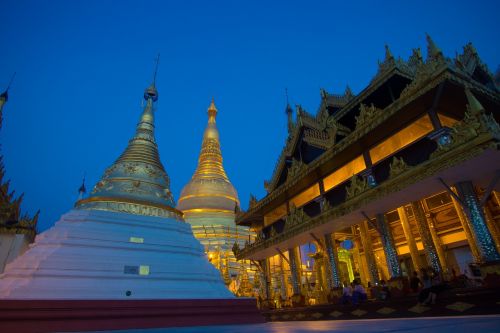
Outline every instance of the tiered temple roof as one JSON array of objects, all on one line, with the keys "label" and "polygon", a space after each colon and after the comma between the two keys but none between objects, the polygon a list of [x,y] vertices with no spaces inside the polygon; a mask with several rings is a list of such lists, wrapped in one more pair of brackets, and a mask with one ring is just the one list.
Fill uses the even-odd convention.
[{"label": "tiered temple roof", "polygon": [[[365,179],[361,187],[367,185],[367,173],[372,167],[367,150],[384,140],[390,133],[394,133],[421,116],[422,112],[433,113],[432,122],[439,116],[440,124],[433,124],[435,129],[442,127],[453,128],[453,124],[463,117],[466,104],[472,105],[472,97],[498,119],[497,107],[500,102],[499,86],[471,43],[464,46],[463,52],[452,59],[445,56],[431,38],[427,35],[427,56],[424,60],[419,49],[415,49],[407,61],[394,57],[386,45],[385,60],[379,63],[378,72],[365,89],[356,95],[348,90],[342,96],[334,96],[321,89],[321,104],[315,117],[298,106],[296,110],[296,120],[290,128],[288,137],[270,180],[264,183],[268,194],[260,200],[253,200],[247,212],[240,214],[237,219],[238,224],[253,226],[258,230],[270,226],[263,218],[273,212],[280,216],[290,215],[293,210],[282,205],[292,205],[293,199],[315,183],[357,156],[369,163],[362,170],[366,173],[352,172]],[[351,210],[345,203],[335,209],[328,207],[328,202],[339,205],[337,198],[320,205],[322,212],[343,209],[334,213],[341,217]],[[272,228],[275,236],[274,244],[290,237],[280,231],[289,223],[281,221],[284,227]],[[378,183],[388,178],[381,166],[374,169]],[[411,165],[422,163],[428,156],[420,156],[422,161],[402,161]],[[359,191],[351,189],[355,198]],[[313,227],[310,223],[302,232]],[[346,184],[354,187],[356,181]],[[407,181],[416,182],[418,177]],[[269,234],[262,238],[272,239]],[[321,219],[313,213],[314,219]],[[317,192],[316,200],[320,200]],[[326,191],[320,188],[319,192]]]}]

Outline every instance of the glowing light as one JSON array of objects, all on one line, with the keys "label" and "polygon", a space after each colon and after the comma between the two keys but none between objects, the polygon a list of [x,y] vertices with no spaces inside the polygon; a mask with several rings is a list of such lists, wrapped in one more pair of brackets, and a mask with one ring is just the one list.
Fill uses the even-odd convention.
[{"label": "glowing light", "polygon": [[149,275],[150,273],[150,266],[146,265],[140,265],[139,270],[139,275]]},{"label": "glowing light", "polygon": [[134,243],[144,243],[144,238],[140,237],[133,237],[133,236],[129,238],[129,242]]},{"label": "glowing light", "polygon": [[355,174],[357,174],[366,168],[363,156],[361,155],[351,161],[347,163],[337,170],[324,178],[323,183],[324,181],[324,186],[325,192],[332,188],[350,178]]},{"label": "glowing light", "polygon": [[374,164],[391,155],[403,148],[416,141],[429,133],[434,129],[429,116],[425,115],[413,123],[372,148],[369,153],[373,164]]}]

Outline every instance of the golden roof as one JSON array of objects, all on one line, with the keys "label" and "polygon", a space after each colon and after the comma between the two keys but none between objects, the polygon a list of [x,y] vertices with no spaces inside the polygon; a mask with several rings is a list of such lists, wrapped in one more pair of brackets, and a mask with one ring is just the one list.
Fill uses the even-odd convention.
[{"label": "golden roof", "polygon": [[184,212],[186,218],[190,215],[200,215],[216,213],[234,214],[235,209],[239,204],[238,196],[236,191],[226,175],[222,162],[222,156],[220,148],[219,134],[216,124],[217,107],[216,109],[213,99],[208,109],[208,123],[204,133],[201,151],[199,156],[197,168],[189,183],[185,186],[181,192],[177,208]]},{"label": "golden roof", "polygon": [[182,220],[182,213],[174,208],[176,204],[170,191],[170,180],[161,162],[154,134],[154,103],[159,97],[154,83],[145,90],[144,97],[147,102],[136,128],[136,133],[129,142],[127,147],[115,162],[105,172],[101,179],[95,186],[89,197],[78,201],[75,206],[80,209],[92,209],[124,212],[141,215],[171,217]]}]

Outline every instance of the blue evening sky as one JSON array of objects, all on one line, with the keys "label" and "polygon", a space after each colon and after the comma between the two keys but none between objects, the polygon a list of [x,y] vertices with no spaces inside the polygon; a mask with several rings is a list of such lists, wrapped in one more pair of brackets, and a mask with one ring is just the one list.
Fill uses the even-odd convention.
[{"label": "blue evening sky", "polygon": [[156,119],[156,135],[161,157],[172,183],[171,187],[176,199],[196,168],[203,132],[207,119],[206,110],[213,95],[219,110],[217,121],[220,130],[225,169],[239,193],[242,206],[246,210],[250,192],[261,198],[266,194],[262,182],[270,177],[286,137],[285,88],[288,88],[291,104],[301,104],[308,112],[316,113],[320,100],[319,88],[323,88],[332,93],[342,93],[347,83],[356,94],[364,88],[377,71],[377,60],[384,58],[384,44],[388,42],[394,55],[407,59],[413,48],[421,47],[425,57],[425,32],[429,33],[447,56],[453,56],[469,41],[473,42],[483,60],[494,73],[500,62],[499,1],[154,1],[54,1],[0,0],[0,89],[6,86],[13,72],[17,72],[4,113],[3,127],[0,134],[7,175],[17,193],[25,192],[23,210],[33,214],[41,208],[40,230],[45,230],[74,205],[83,174],[87,173],[87,190],[91,190],[104,171],[121,153],[132,135],[140,113],[143,90],[151,82],[155,54],[161,53],[157,83],[159,98]]}]

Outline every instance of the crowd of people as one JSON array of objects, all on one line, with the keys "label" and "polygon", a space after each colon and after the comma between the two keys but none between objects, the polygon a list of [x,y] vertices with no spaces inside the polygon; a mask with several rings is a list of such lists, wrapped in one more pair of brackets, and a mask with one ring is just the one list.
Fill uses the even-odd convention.
[{"label": "crowd of people", "polygon": [[[435,304],[439,294],[446,289],[448,285],[431,269],[421,269],[419,274],[415,271],[409,279],[407,285],[409,288],[409,295],[416,296],[419,304],[426,305],[430,305]],[[369,281],[366,291],[359,278],[355,278],[350,284],[346,280],[343,284],[343,288],[340,303],[344,305],[349,304],[357,305],[361,302],[369,299],[373,300],[386,301],[392,298],[391,290],[386,281],[382,280],[377,285],[371,285]]]}]

